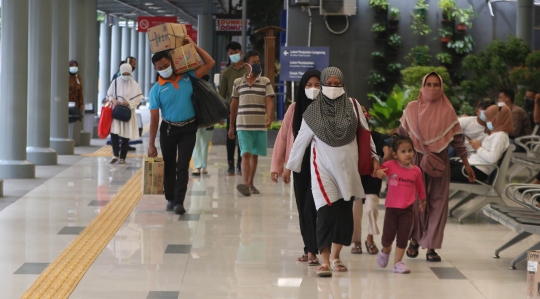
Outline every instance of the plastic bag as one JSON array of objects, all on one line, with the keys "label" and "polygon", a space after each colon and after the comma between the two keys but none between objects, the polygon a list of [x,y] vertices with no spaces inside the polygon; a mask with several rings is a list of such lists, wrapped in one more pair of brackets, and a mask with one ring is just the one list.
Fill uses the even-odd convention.
[{"label": "plastic bag", "polygon": [[98,128],[98,134],[99,138],[104,139],[108,137],[109,136],[112,123],[112,109],[110,106],[110,102],[107,103],[107,104],[102,107],[101,114],[99,119]]},{"label": "plastic bag", "polygon": [[230,107],[227,101],[217,93],[213,86],[209,83],[207,81],[190,76],[193,88],[192,100],[194,107],[196,116],[196,120],[199,128],[208,128],[228,118],[230,114]]}]

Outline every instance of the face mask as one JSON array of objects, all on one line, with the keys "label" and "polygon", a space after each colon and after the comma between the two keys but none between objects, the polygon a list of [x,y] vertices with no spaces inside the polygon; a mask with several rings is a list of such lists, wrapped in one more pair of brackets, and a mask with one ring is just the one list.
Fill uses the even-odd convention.
[{"label": "face mask", "polygon": [[234,54],[229,56],[230,60],[234,63],[238,63],[240,60],[241,59],[240,54]]},{"label": "face mask", "polygon": [[252,65],[251,66],[252,70],[251,72],[256,75],[260,75],[262,72],[262,68],[260,64],[254,64]]},{"label": "face mask", "polygon": [[487,127],[491,132],[494,128],[492,122],[487,122],[486,125],[487,123]]},{"label": "face mask", "polygon": [[172,73],[173,73],[172,66],[170,66],[166,69],[161,71],[158,71],[158,72],[161,77],[166,79],[167,78],[171,77]]},{"label": "face mask", "polygon": [[421,91],[423,99],[429,102],[431,102],[437,100],[441,98],[443,93],[441,88],[422,88]]},{"label": "face mask", "polygon": [[129,81],[131,77],[131,75],[122,75],[121,78],[125,81]]},{"label": "face mask", "polygon": [[74,66],[75,67],[70,67],[69,69],[71,74],[72,73],[74,74],[78,72],[78,67]]},{"label": "face mask", "polygon": [[534,101],[533,99],[525,98],[524,99],[524,103],[525,107],[527,107],[532,108],[534,105]]},{"label": "face mask", "polygon": [[305,93],[308,99],[314,100],[318,97],[320,90],[321,89],[315,88],[306,88],[305,91]]},{"label": "face mask", "polygon": [[344,88],[342,87],[332,87],[322,86],[322,93],[328,98],[333,100],[339,97],[345,93]]},{"label": "face mask", "polygon": [[479,116],[482,121],[486,122],[487,120],[485,114],[485,110],[480,110],[480,116]]},{"label": "face mask", "polygon": [[134,72],[136,68],[137,67],[133,67],[132,65],[132,72]]},{"label": "face mask", "polygon": [[499,102],[496,104],[500,107],[506,106],[506,103],[504,102]]}]

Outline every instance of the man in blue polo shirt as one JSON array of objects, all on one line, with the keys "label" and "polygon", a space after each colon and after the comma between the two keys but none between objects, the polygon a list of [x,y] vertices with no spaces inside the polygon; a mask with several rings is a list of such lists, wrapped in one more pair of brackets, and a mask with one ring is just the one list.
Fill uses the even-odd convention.
[{"label": "man in blue polo shirt", "polygon": [[204,64],[196,70],[177,75],[173,71],[171,58],[168,52],[159,52],[153,55],[152,60],[155,69],[159,74],[158,80],[150,91],[150,105],[149,109],[151,114],[149,147],[148,152],[148,157],[157,157],[155,142],[161,110],[162,122],[160,126],[160,144],[165,167],[164,180],[165,197],[168,202],[166,210],[174,212],[181,215],[185,213],[184,203],[189,175],[189,165],[196,140],[197,125],[195,117],[195,112],[192,102],[192,95],[193,91],[190,76],[200,78],[211,70],[215,62],[208,53],[196,45],[188,36],[186,41],[195,45],[196,49]]}]

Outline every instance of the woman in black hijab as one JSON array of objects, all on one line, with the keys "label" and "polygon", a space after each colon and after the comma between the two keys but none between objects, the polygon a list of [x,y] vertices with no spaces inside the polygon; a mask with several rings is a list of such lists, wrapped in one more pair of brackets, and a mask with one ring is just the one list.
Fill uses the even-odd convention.
[{"label": "woman in black hijab", "polygon": [[[302,115],[317,96],[320,90],[320,71],[314,70],[308,70],[303,76],[300,82],[296,102],[290,105],[282,123],[282,125],[275,142],[272,159],[271,174],[272,181],[276,183],[278,178],[284,170],[284,164],[287,162],[294,140],[298,134],[302,123]],[[308,265],[320,265],[316,255],[318,251],[316,235],[316,224],[317,212],[311,190],[310,155],[309,147],[304,154],[301,173],[293,173],[294,179],[294,188],[299,216],[300,229],[304,244],[304,254],[296,260],[300,262],[308,262]]]}]

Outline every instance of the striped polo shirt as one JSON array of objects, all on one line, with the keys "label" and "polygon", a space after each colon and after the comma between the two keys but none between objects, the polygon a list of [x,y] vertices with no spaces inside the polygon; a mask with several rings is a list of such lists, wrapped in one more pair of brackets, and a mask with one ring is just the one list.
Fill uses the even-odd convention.
[{"label": "striped polo shirt", "polygon": [[274,97],[274,91],[269,79],[261,76],[250,86],[245,77],[244,76],[235,80],[233,85],[232,98],[239,98],[239,104],[236,124],[237,130],[258,131],[266,131],[266,97]]}]

